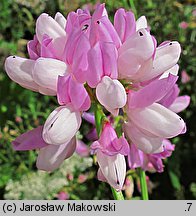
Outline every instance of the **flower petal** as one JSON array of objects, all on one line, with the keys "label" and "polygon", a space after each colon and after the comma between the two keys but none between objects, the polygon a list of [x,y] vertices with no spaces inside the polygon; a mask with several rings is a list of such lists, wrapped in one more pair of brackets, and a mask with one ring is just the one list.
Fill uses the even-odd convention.
[{"label": "flower petal", "polygon": [[114,188],[118,191],[123,189],[122,188],[124,183],[126,172],[126,164],[125,159],[123,155],[119,154],[112,156],[108,156],[104,154],[100,151],[98,151],[97,154],[97,160],[101,170],[108,183]]},{"label": "flower petal", "polygon": [[44,35],[46,34],[47,35],[51,38],[54,39],[56,39],[60,37],[65,37],[66,35],[65,31],[62,28],[58,23],[58,22],[53,19],[52,17],[45,13],[42,13],[38,18],[36,22],[36,34],[39,41],[41,44]]},{"label": "flower petal", "polygon": [[130,122],[123,124],[123,128],[126,135],[137,147],[139,149],[145,153],[148,154],[157,153],[158,151],[161,152],[163,151],[162,144],[163,138],[158,137],[146,131],[140,129],[135,125],[131,122]]},{"label": "flower petal", "polygon": [[86,157],[89,156],[89,152],[90,153],[88,145],[87,145],[81,140],[77,140],[76,151],[76,153],[82,157]]},{"label": "flower petal", "polygon": [[37,149],[42,148],[48,146],[48,144],[43,140],[42,136],[43,126],[39,126],[39,127],[25,133],[16,138],[12,143],[13,147],[15,151],[23,151]]},{"label": "flower petal", "polygon": [[83,112],[82,116],[83,118],[84,119],[88,122],[92,124],[93,125],[95,125],[95,117],[93,113],[87,112]]},{"label": "flower petal", "polygon": [[51,172],[58,168],[63,162],[64,160],[68,158],[74,153],[76,146],[76,141],[75,137],[73,137],[70,142],[60,145],[48,145],[48,146],[41,149],[40,150],[37,158],[36,165],[38,169],[46,171]]},{"label": "flower petal", "polygon": [[128,116],[130,120],[134,122],[134,124],[138,126],[137,127],[145,130],[157,136],[164,138],[170,138],[174,137],[178,135],[182,132],[185,127],[185,124],[183,120],[175,113],[159,104],[155,103],[150,106],[143,109],[137,108],[139,109],[130,109],[128,112]]},{"label": "flower petal", "polygon": [[88,62],[89,62],[87,74],[87,80],[88,84],[91,88],[95,88],[100,81],[102,76],[103,76],[103,62],[101,50],[100,45],[100,43],[97,43],[88,53]]},{"label": "flower petal", "polygon": [[44,124],[43,135],[43,139],[49,144],[59,145],[70,141],[76,133],[78,130],[81,124],[81,116],[80,112],[73,112],[71,107],[67,106],[63,106],[56,108],[49,116]]},{"label": "flower petal", "polygon": [[156,49],[155,57],[153,63],[153,69],[147,73],[144,76],[142,81],[149,80],[160,75],[161,74],[166,71],[173,67],[177,62],[179,59],[181,51],[181,48],[179,43],[175,41],[171,42],[164,44],[166,45],[160,46]]},{"label": "flower petal", "polygon": [[83,34],[82,34],[77,44],[75,47],[73,58],[72,69],[72,73],[77,81],[81,83],[87,82],[86,81],[86,72],[88,68],[88,58],[87,54],[90,49],[90,44],[88,38]]},{"label": "flower petal", "polygon": [[114,17],[114,26],[122,42],[125,42],[127,38],[133,34],[136,30],[136,26],[135,17],[133,13],[134,12],[128,11],[130,12],[124,12],[126,11],[122,8],[121,8],[117,10]]},{"label": "flower petal", "polygon": [[147,22],[147,20],[145,16],[141,16],[141,18],[140,16],[136,22],[136,31],[140,30],[141,29],[147,28],[148,27]]},{"label": "flower petal", "polygon": [[[125,90],[122,84],[117,80],[113,80],[109,77],[108,76],[104,76],[102,79],[102,80],[98,85],[96,89],[96,94],[97,98],[99,101],[104,107],[110,111],[113,110],[124,107],[126,103],[127,98]],[[115,101],[114,99],[115,97]]]},{"label": "flower petal", "polygon": [[174,102],[178,96],[180,91],[180,90],[177,84],[175,84],[171,90],[159,101],[157,102],[167,108],[169,108]]},{"label": "flower petal", "polygon": [[178,78],[177,76],[170,75],[168,76],[170,77],[159,80],[155,80],[150,83],[141,89],[137,91],[129,91],[128,98],[128,104],[129,108],[143,108],[148,106],[158,101],[164,97],[172,88],[176,82]]},{"label": "flower petal", "polygon": [[71,103],[75,111],[76,110],[81,111],[85,111],[89,109],[90,107],[91,102],[88,94],[83,84],[79,83],[73,79],[70,75],[66,75],[68,76],[59,76],[58,81],[57,93],[58,101],[60,105],[66,105],[69,103]]},{"label": "flower petal", "polygon": [[66,72],[67,67],[65,63],[61,61],[55,59],[45,58],[40,58],[36,61],[33,72],[33,77],[36,83],[45,88],[52,90],[56,92],[57,90],[57,84],[58,76],[60,75],[64,75]]},{"label": "flower petal", "polygon": [[169,108],[171,110],[176,113],[178,113],[184,110],[189,106],[190,102],[190,97],[188,96],[179,96],[181,97],[177,97],[174,102],[173,102]]},{"label": "flower petal", "polygon": [[153,39],[152,37],[147,30],[143,29],[141,29],[133,35],[126,40],[124,44],[120,47],[119,52],[118,64],[119,74],[120,78],[125,79],[130,79],[139,71],[143,64],[153,56],[154,50],[155,49]]},{"label": "flower petal", "polygon": [[25,86],[25,88],[35,91],[38,91],[39,87],[34,81],[32,77],[32,73],[35,62],[34,60],[31,60],[15,56],[11,56],[7,58],[5,62],[5,69],[8,75],[11,79],[17,83],[22,86]]},{"label": "flower petal", "polygon": [[55,18],[54,18],[57,23],[65,30],[66,25],[66,21],[67,22],[65,17],[59,12],[58,11],[55,15]]},{"label": "flower petal", "polygon": [[54,49],[55,55],[59,58],[57,59],[62,59],[62,55],[65,47],[66,41],[66,33],[64,29],[59,25],[57,21],[56,21],[51,17],[47,14],[43,13],[38,18],[36,24],[36,33],[38,40],[40,43],[41,45],[44,35],[46,35],[53,40],[52,41],[52,42]]}]

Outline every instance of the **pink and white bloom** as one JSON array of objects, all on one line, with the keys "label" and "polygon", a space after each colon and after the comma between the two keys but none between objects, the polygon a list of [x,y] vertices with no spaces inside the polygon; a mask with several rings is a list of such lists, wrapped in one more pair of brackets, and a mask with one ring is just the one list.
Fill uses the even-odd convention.
[{"label": "pink and white bloom", "polygon": [[[41,14],[36,23],[36,34],[27,46],[30,59],[12,56],[8,57],[5,62],[5,69],[9,77],[23,87],[47,95],[57,95],[57,99],[60,106],[49,115],[44,125],[34,129],[20,136],[13,141],[14,150],[26,150],[39,149],[36,165],[40,170],[52,171],[58,168],[66,158],[70,157],[75,151],[83,156],[88,156],[89,148],[80,140],[76,140],[76,134],[81,125],[82,117],[92,125],[91,131],[84,136],[95,142],[91,145],[92,152],[96,154],[99,167],[98,174],[98,179],[107,182],[118,191],[122,190],[126,173],[126,165],[125,156],[128,156],[128,161],[130,168],[141,167],[145,170],[155,169],[159,172],[163,171],[162,159],[169,157],[175,148],[167,139],[186,132],[185,122],[176,114],[186,108],[190,102],[190,96],[179,96],[179,88],[177,84],[179,66],[177,64],[181,51],[180,43],[173,41],[165,41],[158,46],[155,38],[151,35],[145,15],[136,20],[132,12],[127,12],[123,9],[117,10],[114,19],[114,26],[110,21],[104,4],[98,4],[93,14],[86,10],[79,9],[75,12],[70,12],[67,19],[61,14],[57,13],[54,19],[46,14]],[[95,117],[85,112],[91,107],[91,98],[95,104],[99,102],[104,108],[112,114],[103,124],[103,128],[99,140],[95,128]],[[123,136],[118,138],[111,122],[119,123],[123,121]],[[115,118],[119,113],[120,108],[122,117]]]},{"label": "pink and white bloom", "polygon": [[[168,77],[160,79],[156,79],[137,91],[130,90],[128,94],[128,103],[127,108],[128,122],[125,122],[123,128],[126,135],[139,149],[148,154],[157,153],[163,151],[162,141],[166,138],[171,138],[176,136],[184,132],[186,128],[184,121],[176,113],[171,111],[168,107],[174,102],[173,97],[177,98],[177,94],[170,94],[173,88],[176,89],[176,82],[178,77],[171,74]],[[166,103],[169,105],[165,107]]]},{"label": "pink and white bloom", "polygon": [[60,145],[68,142],[73,138],[80,127],[81,123],[81,116],[80,112],[76,111],[73,111],[73,108],[69,106],[61,106],[57,108],[49,115],[44,125],[43,132],[43,138],[47,144]]},{"label": "pink and white bloom", "polygon": [[39,126],[41,127],[36,128],[21,135],[15,139],[12,143],[14,150],[18,151],[22,151],[38,149],[39,151],[37,160],[36,165],[38,169],[43,170],[50,172],[55,170],[56,169],[62,164],[65,159],[70,157],[74,152],[76,147],[76,141],[74,136],[70,141],[61,145],[55,145],[51,144],[51,145],[45,142],[42,136],[43,130],[43,126]]},{"label": "pink and white bloom", "polygon": [[96,94],[97,98],[102,105],[110,112],[115,116],[117,116],[119,111],[119,108],[121,108],[125,106],[127,100],[127,96],[125,90],[123,86],[119,81],[115,79],[113,80],[109,77],[108,76],[104,76],[102,79],[102,80],[97,86],[96,90]]},{"label": "pink and white bloom", "polygon": [[[55,59],[60,59],[62,52],[66,43],[66,33],[59,23],[51,17],[46,14],[41,14],[37,20],[36,27],[36,34],[33,40],[28,43],[28,48],[29,54],[31,59],[27,59],[15,56],[11,56],[6,59],[5,64],[5,69],[9,77],[14,81],[20,85],[28,89],[39,92],[43,94],[50,95],[56,95],[56,87],[58,76],[64,74],[66,71],[66,63],[60,63]],[[44,58],[52,58],[50,64],[48,60],[44,61],[43,62]],[[54,66],[52,65],[56,65],[56,71],[53,70]],[[43,71],[44,68],[44,72],[50,72],[44,75]],[[46,68],[49,68],[49,71],[46,71]],[[59,13],[56,17],[60,17]],[[45,57],[43,58],[39,60],[40,57]]]},{"label": "pink and white bloom", "polygon": [[97,157],[98,165],[99,163],[100,170],[98,173],[98,177],[102,176],[102,174],[109,184],[117,190],[121,190],[123,186],[125,178],[126,172],[126,165],[124,155],[127,155],[129,150],[129,146],[125,138],[124,137],[118,138],[115,131],[109,122],[104,125],[104,127],[100,137],[98,141],[93,142],[91,146],[92,151],[96,153]]}]

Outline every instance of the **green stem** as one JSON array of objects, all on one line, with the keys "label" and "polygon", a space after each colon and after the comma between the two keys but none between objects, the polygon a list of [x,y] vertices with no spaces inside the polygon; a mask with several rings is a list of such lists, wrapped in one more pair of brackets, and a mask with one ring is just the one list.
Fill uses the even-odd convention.
[{"label": "green stem", "polygon": [[[106,117],[103,111],[101,106],[95,102],[93,106],[94,110],[95,118],[96,129],[98,136],[100,136],[102,129],[102,122]],[[124,197],[121,191],[119,192],[118,192],[113,188],[111,186],[112,193],[115,200],[124,200]]]},{"label": "green stem", "polygon": [[137,12],[134,2],[134,0],[129,0],[129,1],[131,8],[135,15],[136,18],[137,16]]},{"label": "green stem", "polygon": [[94,106],[95,123],[96,129],[98,136],[99,137],[101,133],[102,127],[102,119],[104,116],[103,112],[100,105],[98,105],[95,101]]},{"label": "green stem", "polygon": [[111,186],[112,193],[115,200],[124,200],[124,197],[121,191],[119,192],[118,192],[113,188]]},{"label": "green stem", "polygon": [[142,200],[148,200],[148,190],[146,180],[146,176],[145,171],[140,168],[139,169],[140,184],[141,188]]}]

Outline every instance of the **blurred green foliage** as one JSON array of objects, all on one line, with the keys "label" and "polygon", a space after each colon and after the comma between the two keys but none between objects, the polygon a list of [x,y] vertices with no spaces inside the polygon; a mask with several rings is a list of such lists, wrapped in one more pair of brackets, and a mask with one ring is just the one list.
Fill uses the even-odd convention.
[{"label": "blurred green foliage", "polygon": [[[24,175],[32,176],[35,171],[35,166],[36,152],[14,152],[10,144],[13,139],[20,134],[44,122],[48,115],[54,108],[57,104],[56,99],[52,97],[44,96],[24,89],[10,80],[5,73],[3,67],[4,61],[7,56],[15,54],[22,56],[26,56],[26,44],[28,40],[32,39],[34,32],[36,19],[43,11],[53,16],[58,10],[66,16],[68,12],[84,6],[92,7],[97,1],[73,0],[1,0],[0,3],[0,198],[2,199],[5,192],[5,188],[9,181],[24,181]],[[188,109],[180,115],[187,121],[187,133],[173,140],[176,145],[176,149],[172,157],[166,161],[165,173],[159,174],[148,174],[150,178],[153,192],[150,196],[151,199],[196,199],[195,193],[196,177],[195,164],[196,142],[196,116],[194,113],[196,109],[196,93],[195,95],[196,84],[194,76],[196,67],[195,46],[196,28],[196,9],[194,6],[194,0],[186,0],[182,1],[178,0],[126,0],[118,1],[106,0],[106,6],[110,17],[113,18],[115,9],[123,7],[128,10],[131,8],[135,13],[137,18],[142,15],[146,16],[151,27],[152,34],[156,36],[159,45],[163,40],[176,40],[180,42],[182,47],[182,53],[180,61],[180,71],[185,70],[191,78],[190,83],[182,84],[179,77],[179,82],[181,90],[181,94],[187,94],[191,96],[191,103]],[[91,198],[102,199],[111,198],[108,187],[105,183],[99,183],[96,181],[89,180],[84,184],[74,183],[73,191],[68,191],[73,194],[72,199]],[[90,178],[95,178],[95,174],[96,166],[88,170]],[[188,23],[187,29],[181,29],[179,24],[184,21]],[[134,199],[138,199],[139,190],[135,189],[134,195]],[[89,196],[82,196],[85,192]],[[89,127],[84,124],[85,130]],[[92,189],[96,187],[96,192]]]}]

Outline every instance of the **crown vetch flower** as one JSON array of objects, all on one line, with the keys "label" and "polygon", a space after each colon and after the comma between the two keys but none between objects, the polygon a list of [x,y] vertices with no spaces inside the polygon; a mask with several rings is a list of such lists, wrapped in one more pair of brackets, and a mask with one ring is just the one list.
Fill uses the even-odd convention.
[{"label": "crown vetch flower", "polygon": [[125,179],[126,171],[126,165],[124,155],[127,155],[129,151],[129,146],[125,138],[123,137],[118,138],[115,131],[111,125],[111,124],[107,122],[104,126],[99,140],[94,142],[91,146],[91,150],[96,153],[97,157],[97,159],[100,169],[99,174],[101,175],[102,174],[109,184],[110,184],[117,190],[121,190]]},{"label": "crown vetch flower", "polygon": [[[83,155],[88,155],[88,147],[76,140],[76,134],[82,124],[81,116],[93,125],[92,130],[85,136],[94,141],[91,147],[92,152],[96,154],[99,167],[97,175],[101,181],[106,181],[117,190],[122,190],[126,173],[126,165],[125,156],[128,156],[128,163],[131,170],[140,167],[145,170],[155,170],[159,172],[163,171],[163,159],[170,156],[175,147],[167,139],[172,138],[186,132],[186,124],[177,113],[185,109],[190,103],[190,96],[179,96],[180,91],[177,83],[179,66],[177,64],[181,51],[180,43],[173,41],[165,41],[158,46],[155,37],[151,35],[145,15],[135,20],[134,14],[121,8],[115,12],[114,25],[110,21],[104,4],[98,4],[92,16],[88,10],[79,9],[75,12],[70,12],[66,18],[58,12],[54,19],[44,13],[39,16],[36,23],[36,33],[33,40],[29,41],[27,46],[30,59],[13,56],[8,57],[5,62],[5,69],[9,77],[14,81],[25,88],[47,95],[56,96],[60,106],[49,115],[44,125],[23,134],[12,142],[14,149],[19,151],[39,149],[36,166],[40,169],[50,171],[57,169],[64,160],[72,155],[78,142],[77,152]],[[101,134],[99,140],[94,126],[98,126],[97,119],[86,112],[91,106],[91,102],[101,105],[112,114],[108,120],[104,120]],[[122,123],[122,135],[119,139],[111,123],[118,127]],[[106,118],[102,109],[99,114]],[[121,116],[116,118],[119,112]]]}]

